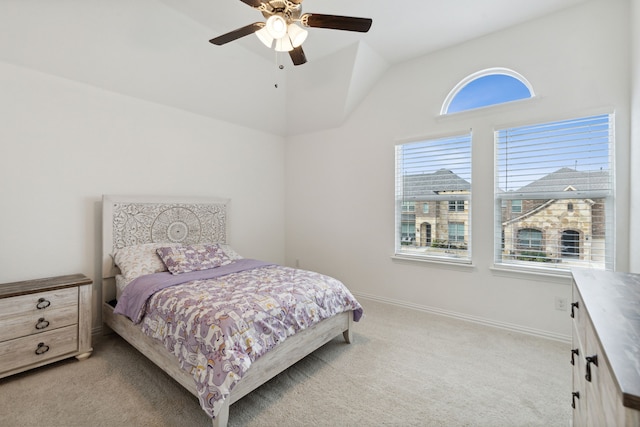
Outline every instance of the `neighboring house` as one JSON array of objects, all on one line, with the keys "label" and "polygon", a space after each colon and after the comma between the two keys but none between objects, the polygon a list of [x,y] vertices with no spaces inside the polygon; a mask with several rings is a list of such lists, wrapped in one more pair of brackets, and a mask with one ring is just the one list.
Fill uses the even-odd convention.
[{"label": "neighboring house", "polygon": [[[568,168],[562,168],[522,187],[513,193],[522,194],[522,199],[506,201],[502,206],[502,218],[507,220],[502,222],[503,255],[516,260],[550,262],[558,262],[562,260],[584,260],[604,262],[605,208],[604,198],[579,197],[585,193],[598,194],[599,190],[606,189],[609,178],[607,171],[583,172]],[[404,199],[402,217],[402,244],[425,248],[445,248],[449,251],[467,250],[469,227],[468,201],[462,196],[470,194],[471,184],[449,170],[441,169],[433,173],[404,176]],[[539,199],[541,194],[552,194],[557,197]],[[571,198],[571,192],[577,192],[576,198]],[[448,197],[454,200],[441,200]]]},{"label": "neighboring house", "polygon": [[434,247],[454,249],[467,249],[469,226],[468,203],[466,195],[470,194],[471,184],[448,169],[441,169],[433,173],[427,174],[408,175],[404,177],[404,201],[402,219],[402,240],[404,244],[413,244],[420,247]]},{"label": "neighboring house", "polygon": [[[607,171],[580,172],[570,168],[562,168],[518,189],[516,193],[522,194],[522,200],[512,200],[502,206],[502,219],[509,219],[502,224],[503,254],[518,259],[545,261],[577,260],[599,262],[604,262],[605,214],[605,198],[597,198],[598,192],[608,188],[609,175]],[[554,199],[535,199],[542,193],[556,195]],[[576,197],[571,198],[572,192],[576,192]]]}]

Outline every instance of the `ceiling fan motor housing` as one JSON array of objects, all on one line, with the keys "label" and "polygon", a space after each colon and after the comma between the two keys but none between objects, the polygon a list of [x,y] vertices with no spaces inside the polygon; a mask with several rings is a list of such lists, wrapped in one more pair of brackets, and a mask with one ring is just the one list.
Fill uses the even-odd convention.
[{"label": "ceiling fan motor housing", "polygon": [[264,17],[268,19],[271,15],[281,15],[287,22],[289,24],[294,21],[299,20],[301,15],[301,4],[286,0],[274,0],[262,3],[260,9]]}]

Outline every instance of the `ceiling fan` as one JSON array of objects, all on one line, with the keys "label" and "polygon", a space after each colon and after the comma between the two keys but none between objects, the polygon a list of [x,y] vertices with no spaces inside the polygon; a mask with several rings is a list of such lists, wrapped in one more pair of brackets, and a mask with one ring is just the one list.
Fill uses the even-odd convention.
[{"label": "ceiling fan", "polygon": [[211,44],[222,45],[254,33],[267,47],[272,48],[279,52],[288,52],[294,65],[301,65],[307,62],[306,57],[301,45],[306,39],[308,32],[296,24],[300,24],[304,27],[322,28],[360,32],[367,32],[372,24],[372,19],[333,15],[306,13],[302,15],[301,8],[302,0],[240,0],[244,3],[261,11],[267,22],[256,22],[209,40]]}]

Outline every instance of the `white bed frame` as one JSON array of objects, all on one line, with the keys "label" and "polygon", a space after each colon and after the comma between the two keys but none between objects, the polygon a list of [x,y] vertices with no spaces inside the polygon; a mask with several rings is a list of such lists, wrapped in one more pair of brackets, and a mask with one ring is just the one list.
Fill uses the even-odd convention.
[{"label": "white bed frame", "polygon": [[[170,242],[181,241],[186,243],[211,242],[226,243],[226,207],[229,200],[219,199],[113,196],[104,195],[103,200],[103,311],[103,323],[118,334],[193,394],[197,396],[193,377],[179,367],[178,359],[166,349],[162,343],[147,336],[127,318],[113,313],[113,308],[108,302],[116,297],[115,282],[114,278],[118,271],[113,262],[112,254],[116,249],[135,244],[155,242]],[[288,338],[272,350],[255,361],[225,401],[224,406],[216,418],[212,420],[213,427],[223,427],[227,425],[229,414],[229,406],[272,378],[342,333],[347,344],[352,341],[351,328],[354,314],[350,311],[325,320]]]}]

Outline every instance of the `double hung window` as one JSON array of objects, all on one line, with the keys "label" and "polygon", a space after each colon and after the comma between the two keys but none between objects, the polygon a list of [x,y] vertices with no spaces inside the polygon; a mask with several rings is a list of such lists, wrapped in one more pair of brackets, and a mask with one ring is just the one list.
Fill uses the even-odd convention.
[{"label": "double hung window", "polygon": [[613,220],[614,216],[613,165],[613,115],[607,114],[529,126],[502,129],[495,132],[496,151],[495,224],[495,263],[514,265],[527,268],[541,268],[568,269],[575,266],[603,269],[613,269]]},{"label": "double hung window", "polygon": [[[471,132],[463,135],[405,143],[396,146],[396,238],[395,251],[397,255],[425,258],[435,258],[466,262],[470,262],[470,246],[471,232],[470,228],[471,186]],[[406,206],[414,206],[408,210]]]}]

